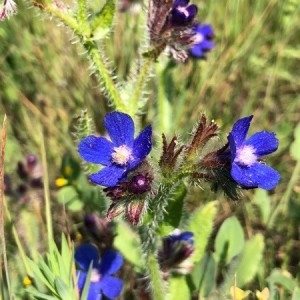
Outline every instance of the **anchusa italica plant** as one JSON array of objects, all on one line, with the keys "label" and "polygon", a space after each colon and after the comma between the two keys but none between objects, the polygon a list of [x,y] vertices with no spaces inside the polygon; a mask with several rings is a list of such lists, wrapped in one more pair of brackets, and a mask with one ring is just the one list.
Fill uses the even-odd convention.
[{"label": "anchusa italica plant", "polygon": [[[213,191],[221,190],[230,200],[240,200],[243,190],[258,188],[271,190],[280,182],[280,174],[265,163],[265,156],[277,150],[278,140],[273,132],[259,131],[247,139],[247,135],[253,116],[244,117],[236,121],[227,137],[227,142],[220,146],[220,129],[217,122],[209,121],[204,113],[200,115],[187,140],[179,140],[180,132],[169,136],[155,123],[142,127],[149,119],[141,117],[146,114],[147,90],[146,81],[152,77],[151,67],[159,61],[159,57],[164,51],[177,62],[184,62],[190,57],[206,60],[208,52],[215,48],[215,29],[209,24],[197,20],[198,6],[188,0],[148,0],[147,31],[144,36],[148,39],[147,49],[134,65],[134,69],[128,78],[120,81],[113,75],[118,73],[111,69],[105,54],[104,39],[112,27],[116,8],[115,1],[107,0],[99,12],[93,13],[85,0],[78,0],[77,7],[62,6],[56,1],[39,0],[32,3],[57,19],[72,30],[74,36],[81,44],[91,62],[92,69],[98,77],[111,109],[104,117],[104,134],[97,133],[85,111],[80,116],[77,128],[76,140],[79,157],[84,161],[83,168],[91,185],[100,186],[102,198],[106,201],[103,207],[91,206],[100,212],[84,213],[83,225],[97,246],[90,244],[79,245],[75,250],[65,241],[62,245],[62,254],[50,243],[53,239],[50,214],[50,197],[47,193],[47,225],[49,248],[47,259],[34,269],[54,295],[65,295],[63,287],[68,285],[78,293],[78,298],[97,299],[115,299],[122,294],[123,282],[117,275],[123,263],[123,257],[114,247],[115,237],[125,232],[125,227],[131,229],[129,236],[134,236],[138,253],[134,258],[127,252],[127,258],[132,261],[142,259],[134,265],[150,282],[151,297],[155,300],[167,299],[168,282],[175,272],[177,277],[191,272],[196,263],[200,263],[199,245],[195,241],[200,235],[189,214],[186,199],[190,186],[195,190],[199,185],[204,189],[208,184]],[[75,189],[74,197],[81,203],[88,202],[91,193],[78,185],[82,175],[80,166],[76,160],[67,155],[62,160],[61,175],[56,181],[56,186]],[[35,156],[29,156],[25,163],[18,163],[18,175],[32,185],[41,186],[41,170]],[[15,11],[14,1],[5,0],[0,12],[0,19],[4,19]],[[112,223],[122,214],[130,226],[125,226],[120,222],[117,234]],[[135,1],[122,1],[120,9],[125,10]],[[153,109],[160,114],[157,118],[161,120],[166,116],[154,105]],[[70,276],[74,258],[76,265],[76,275]],[[160,95],[158,107],[164,107],[164,96]],[[67,271],[60,267],[67,256]],[[5,187],[9,192],[10,183],[6,176]],[[212,222],[215,206],[209,210]],[[62,274],[52,276],[52,269]],[[207,237],[207,241],[213,228],[212,223]]]}]

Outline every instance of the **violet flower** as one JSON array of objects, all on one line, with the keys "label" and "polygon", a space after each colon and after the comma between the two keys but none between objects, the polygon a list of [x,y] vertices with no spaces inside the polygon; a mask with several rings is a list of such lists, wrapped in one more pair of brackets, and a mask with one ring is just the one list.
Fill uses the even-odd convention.
[{"label": "violet flower", "polygon": [[104,137],[97,137],[92,135],[85,138],[79,143],[78,150],[82,158],[88,162],[103,165],[104,167],[98,172],[90,175],[89,178],[93,183],[108,187],[113,187],[125,178],[127,173],[139,165],[151,151],[152,143],[151,139],[152,133],[152,129],[150,125],[148,126],[134,139],[134,124],[132,118],[127,114],[119,112],[111,112],[106,115],[104,119],[104,125],[108,133],[110,140]]},{"label": "violet flower", "polygon": [[212,40],[214,36],[214,32],[212,27],[208,24],[197,24],[193,26],[192,30],[194,33],[192,45],[189,50],[191,55],[192,56],[196,58],[205,58],[206,51],[207,52],[211,50],[215,47],[215,43],[210,40]]},{"label": "violet flower", "polygon": [[261,159],[264,156],[276,151],[278,147],[278,140],[272,132],[263,131],[253,134],[250,138],[246,139],[246,136],[249,129],[251,120],[252,120],[253,116],[248,116],[237,121],[234,125],[232,130],[229,134],[228,139],[230,147],[231,163],[231,175],[234,180],[243,187],[248,188],[254,188],[258,187],[267,190],[273,189],[278,183],[280,179],[280,174],[275,170],[264,163]]},{"label": "violet flower", "polygon": [[84,287],[90,265],[92,262],[92,271],[90,280],[90,284],[88,293],[87,300],[101,300],[103,295],[109,299],[113,299],[119,296],[121,292],[123,286],[123,282],[122,280],[111,275],[115,273],[119,270],[123,263],[123,257],[118,252],[111,250],[107,250],[104,254],[100,262],[99,261],[99,256],[98,251],[96,247],[90,244],[83,244],[76,249],[75,254],[75,260],[78,267],[77,274],[78,281],[77,284],[81,295],[83,287]]}]

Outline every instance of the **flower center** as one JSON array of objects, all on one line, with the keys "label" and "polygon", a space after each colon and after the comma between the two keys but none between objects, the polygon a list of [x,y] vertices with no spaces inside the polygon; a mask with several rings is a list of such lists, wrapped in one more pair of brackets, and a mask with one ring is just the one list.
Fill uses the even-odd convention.
[{"label": "flower center", "polygon": [[236,156],[234,160],[236,162],[240,164],[248,167],[252,165],[257,161],[257,157],[255,154],[255,149],[253,146],[249,145],[245,145],[237,149]]},{"label": "flower center", "polygon": [[187,9],[186,8],[186,7],[179,6],[175,8],[177,9],[177,10],[185,15],[185,17],[189,17],[189,13]]},{"label": "flower center", "polygon": [[113,162],[117,164],[122,166],[127,164],[130,159],[132,159],[132,152],[130,148],[129,149],[126,145],[122,145],[118,147],[116,147],[115,146],[114,151],[112,154],[112,158]]},{"label": "flower center", "polygon": [[204,40],[204,36],[200,33],[196,33],[193,37],[193,43],[194,45],[199,44]]},{"label": "flower center", "polygon": [[96,283],[94,282],[99,282],[101,278],[101,275],[97,269],[92,269],[91,276],[91,277],[90,281]]}]

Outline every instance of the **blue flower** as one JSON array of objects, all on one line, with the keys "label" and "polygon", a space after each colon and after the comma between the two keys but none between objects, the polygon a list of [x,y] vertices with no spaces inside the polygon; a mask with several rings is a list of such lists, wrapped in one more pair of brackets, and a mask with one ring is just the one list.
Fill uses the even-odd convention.
[{"label": "blue flower", "polygon": [[113,187],[126,177],[126,174],[140,164],[151,151],[152,144],[151,139],[152,133],[152,129],[150,125],[148,126],[134,139],[134,124],[132,118],[127,114],[119,112],[113,112],[107,114],[104,119],[104,124],[110,138],[110,140],[103,137],[97,137],[92,135],[85,138],[79,143],[78,150],[82,158],[88,162],[99,164],[105,166],[98,172],[90,175],[89,178],[93,183],[109,187]]},{"label": "blue flower", "polygon": [[184,26],[192,22],[196,15],[198,10],[197,6],[193,4],[189,5],[189,0],[175,0],[173,7],[171,11],[171,23],[176,26]]},{"label": "blue flower", "polygon": [[208,51],[212,50],[215,46],[215,44],[211,41],[214,36],[214,32],[212,27],[208,24],[197,24],[193,26],[192,30],[194,33],[192,45],[189,50],[191,55],[196,58],[205,58],[205,53]]},{"label": "blue flower", "polygon": [[118,252],[111,250],[106,251],[103,256],[101,262],[99,262],[99,256],[98,251],[96,247],[90,244],[83,244],[76,249],[75,254],[75,261],[79,268],[77,272],[78,283],[77,283],[80,293],[81,293],[85,283],[90,264],[92,263],[92,270],[88,295],[87,300],[101,300],[103,295],[109,299],[113,299],[119,296],[121,292],[123,285],[123,281],[115,277],[111,276],[119,270],[123,263],[123,258]]},{"label": "blue flower", "polygon": [[249,129],[251,120],[252,120],[253,116],[249,116],[239,120],[234,124],[233,128],[228,137],[230,147],[231,163],[231,175],[234,180],[243,187],[248,188],[254,188],[259,187],[266,190],[271,190],[277,185],[280,179],[280,175],[278,172],[261,161],[262,157],[276,151],[278,147],[278,140],[272,132],[261,131],[254,134],[246,140],[247,133]]},{"label": "blue flower", "polygon": [[164,237],[162,241],[162,248],[159,252],[159,258],[160,264],[163,269],[168,269],[176,267],[188,258],[195,251],[193,238],[194,234],[191,232],[185,231],[187,232],[182,232],[177,228],[172,234]]}]

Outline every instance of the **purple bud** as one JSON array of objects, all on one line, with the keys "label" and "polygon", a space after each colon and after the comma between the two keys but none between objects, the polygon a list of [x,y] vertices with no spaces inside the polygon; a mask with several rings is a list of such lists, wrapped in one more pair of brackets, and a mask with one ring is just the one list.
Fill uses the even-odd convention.
[{"label": "purple bud", "polygon": [[146,175],[139,174],[139,175],[134,176],[129,183],[128,190],[133,193],[136,194],[142,194],[150,190],[151,188],[152,177],[148,176],[148,174]]},{"label": "purple bud", "polygon": [[31,154],[27,156],[26,161],[28,167],[32,167],[36,165],[37,161],[37,157],[35,155]]}]

